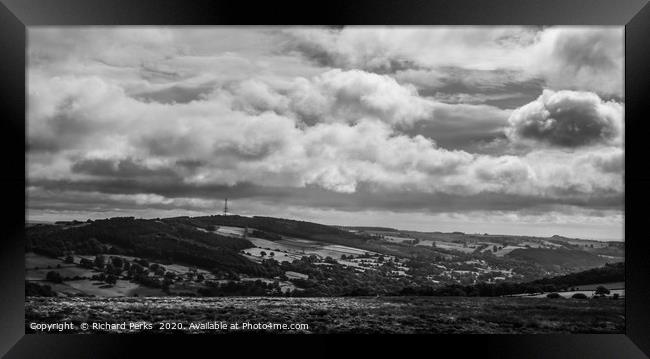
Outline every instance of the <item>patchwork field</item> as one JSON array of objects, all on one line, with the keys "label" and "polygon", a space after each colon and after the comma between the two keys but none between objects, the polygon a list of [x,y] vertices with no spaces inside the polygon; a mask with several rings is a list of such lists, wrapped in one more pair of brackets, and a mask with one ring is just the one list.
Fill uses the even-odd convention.
[{"label": "patchwork field", "polygon": [[293,238],[287,237],[281,240],[275,241],[252,237],[247,238],[257,247],[246,249],[242,252],[249,253],[254,257],[261,257],[262,250],[268,255],[270,251],[274,252],[275,259],[279,261],[285,260],[290,261],[306,256],[315,255],[322,258],[329,257],[339,260],[342,256],[357,256],[367,254],[377,254],[374,252],[342,245],[328,244],[305,239]]},{"label": "patchwork field", "polygon": [[[624,300],[581,300],[559,299],[428,297],[271,298],[265,297],[181,298],[177,297],[147,298],[58,298],[28,297],[26,302],[26,332],[34,332],[28,325],[33,322],[48,323],[73,322],[75,326],[74,332],[83,332],[77,329],[81,323],[96,322],[120,323],[125,322],[145,322],[153,324],[153,329],[144,332],[160,331],[158,322],[180,323],[183,331],[193,333],[223,333],[229,331],[217,330],[189,330],[190,323],[220,322],[235,323],[307,323],[309,328],[299,332],[310,333],[624,333]],[[112,332],[129,332],[129,330],[116,329]],[[179,332],[170,330],[165,333]]]}]

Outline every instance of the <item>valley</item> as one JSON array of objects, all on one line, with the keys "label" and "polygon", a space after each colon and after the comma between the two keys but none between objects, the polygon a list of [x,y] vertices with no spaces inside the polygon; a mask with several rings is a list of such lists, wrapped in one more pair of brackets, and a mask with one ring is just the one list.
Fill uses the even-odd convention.
[{"label": "valley", "polygon": [[404,231],[386,228],[331,226],[271,217],[208,216],[204,217],[181,217],[145,220],[128,217],[82,222],[77,221],[30,225],[27,229],[26,280],[32,287],[48,286],[53,294],[59,296],[230,296],[234,295],[301,296],[403,295],[440,292],[451,286],[500,285],[504,283],[520,283],[592,269],[624,261],[623,243],[617,242],[601,242],[555,236],[549,238],[479,234]]}]

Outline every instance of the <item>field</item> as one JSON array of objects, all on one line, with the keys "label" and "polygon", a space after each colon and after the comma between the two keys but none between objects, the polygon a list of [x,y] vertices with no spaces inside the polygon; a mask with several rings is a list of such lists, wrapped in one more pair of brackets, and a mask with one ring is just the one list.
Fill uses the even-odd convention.
[{"label": "field", "polygon": [[[573,291],[561,291],[556,293],[565,298],[571,298],[574,294],[578,294],[578,293],[586,295],[587,297],[591,297],[595,294],[595,290],[577,290]],[[618,295],[620,298],[624,298],[625,294],[625,289],[616,289],[614,290],[610,290],[610,294],[607,297],[614,295]],[[521,298],[541,298],[545,297],[550,293],[542,293],[544,294],[528,295],[522,295]]]},{"label": "field", "polygon": [[[306,323],[310,328],[298,332],[311,333],[624,333],[624,301],[607,299],[590,300],[511,298],[407,297],[274,298],[266,297],[181,298],[177,297],[147,298],[61,298],[27,297],[26,302],[26,332],[34,332],[28,325],[33,322],[46,323],[72,322],[76,325],[72,332],[82,332],[79,328],[80,323],[105,322],[111,323],[132,322],[145,322],[154,324],[152,329],[145,332],[161,331],[157,322],[180,323],[184,332],[198,332],[219,333],[228,332],[223,330],[189,330],[190,323],[222,322],[233,323]],[[127,328],[106,331],[129,332]],[[171,330],[166,333],[179,332]]]}]

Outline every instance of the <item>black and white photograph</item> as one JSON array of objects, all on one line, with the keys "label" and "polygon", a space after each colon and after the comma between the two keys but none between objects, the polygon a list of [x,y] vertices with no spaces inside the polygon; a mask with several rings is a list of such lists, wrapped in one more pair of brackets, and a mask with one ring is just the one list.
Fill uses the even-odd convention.
[{"label": "black and white photograph", "polygon": [[218,334],[512,334],[625,333],[625,161],[624,26],[376,26],[29,26],[26,31],[25,333],[46,334],[157,333]]}]

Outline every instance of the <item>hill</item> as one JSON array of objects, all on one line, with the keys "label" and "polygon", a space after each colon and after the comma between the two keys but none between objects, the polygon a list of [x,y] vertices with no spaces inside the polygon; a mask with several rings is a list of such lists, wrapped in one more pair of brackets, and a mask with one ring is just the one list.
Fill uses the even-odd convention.
[{"label": "hill", "polygon": [[406,288],[402,290],[402,295],[415,295],[452,296],[476,296],[489,297],[530,293],[553,292],[567,290],[571,288],[591,284],[595,284],[615,282],[624,282],[625,276],[625,266],[623,262],[618,263],[608,264],[601,267],[566,275],[550,277],[522,283],[516,283],[508,281],[493,284],[487,283],[480,283],[468,286],[454,285],[454,284],[435,289],[430,287],[410,288]]},{"label": "hill", "polygon": [[217,268],[242,272],[255,272],[256,265],[237,253],[242,249],[252,247],[251,243],[244,239],[236,239],[198,230],[197,228],[173,219],[161,221],[155,220],[136,219],[132,217],[120,217],[75,224],[51,225],[43,225],[26,228],[27,237],[26,250],[54,257],[60,257],[70,252],[93,255],[105,253],[127,255],[153,259],[166,263],[179,262],[206,268]]},{"label": "hill", "polygon": [[527,248],[525,249],[516,249],[505,255],[508,257],[525,261],[530,261],[546,268],[558,267],[587,268],[604,265],[608,260],[593,253],[575,249],[561,249],[533,248]]},{"label": "hill", "polygon": [[[404,231],[382,227],[341,227],[274,217],[213,216],[142,219],[121,217],[98,220],[58,222],[54,224],[37,224],[26,227],[27,260],[31,265],[26,272],[26,281],[49,282],[53,292],[69,295],[154,295],[194,295],[209,296],[232,295],[268,295],[317,296],[433,294],[439,292],[443,295],[488,295],[522,289],[511,284],[529,282],[551,276],[564,275],[618,261],[622,258],[623,248],[605,243],[598,247],[587,241],[575,239],[565,245],[550,242],[559,239],[480,234]],[[45,293],[32,286],[31,291]]]}]

